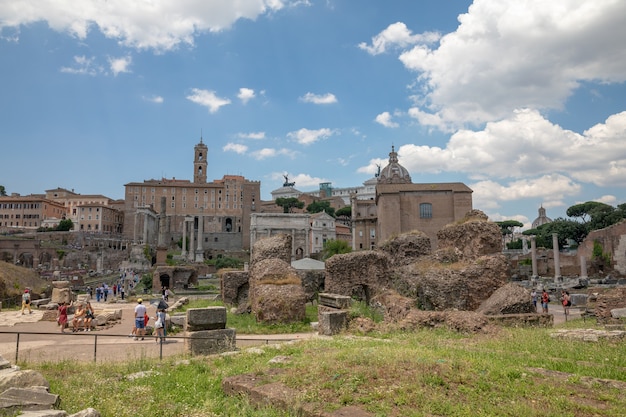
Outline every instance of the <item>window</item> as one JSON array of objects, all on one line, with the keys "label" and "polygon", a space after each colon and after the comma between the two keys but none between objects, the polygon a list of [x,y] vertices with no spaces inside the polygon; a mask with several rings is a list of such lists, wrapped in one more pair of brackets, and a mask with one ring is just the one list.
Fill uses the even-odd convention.
[{"label": "window", "polygon": [[432,218],[432,204],[430,203],[421,203],[420,206],[420,218]]}]

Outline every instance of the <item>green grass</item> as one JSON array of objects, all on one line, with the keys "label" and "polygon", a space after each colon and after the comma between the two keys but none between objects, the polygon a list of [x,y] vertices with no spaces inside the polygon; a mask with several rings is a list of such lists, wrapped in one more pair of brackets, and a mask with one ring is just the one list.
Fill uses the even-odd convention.
[{"label": "green grass", "polygon": [[[305,320],[300,322],[281,324],[273,324],[257,323],[255,317],[251,314],[234,314],[227,306],[227,327],[236,329],[238,334],[271,334],[292,333],[311,332],[311,322],[317,321],[317,305],[306,304],[306,309]],[[190,301],[175,312],[183,312],[190,308],[202,308],[210,306],[225,306],[221,301],[213,301],[199,299]]]},{"label": "green grass", "polygon": [[[626,408],[626,352],[623,342],[601,342],[593,343],[550,338],[551,329],[525,328],[504,328],[491,333],[466,335],[440,329],[362,337],[347,335],[315,339],[279,346],[264,346],[262,353],[244,350],[238,355],[168,358],[162,361],[145,359],[124,363],[99,364],[70,362],[28,365],[42,372],[51,384],[51,390],[63,399],[62,408],[73,413],[90,406],[107,416],[288,416],[298,416],[297,412],[267,409],[258,410],[249,405],[245,397],[223,395],[220,382],[227,376],[254,373],[270,382],[280,382],[298,391],[297,402],[310,404],[319,411],[331,412],[347,405],[358,406],[377,416],[595,416],[623,417]],[[573,320],[562,327],[592,327],[593,323]],[[290,357],[288,363],[272,364],[269,360],[278,355]],[[130,381],[128,376],[139,371],[150,372],[148,376]],[[282,372],[269,374],[272,368],[280,368]]]}]

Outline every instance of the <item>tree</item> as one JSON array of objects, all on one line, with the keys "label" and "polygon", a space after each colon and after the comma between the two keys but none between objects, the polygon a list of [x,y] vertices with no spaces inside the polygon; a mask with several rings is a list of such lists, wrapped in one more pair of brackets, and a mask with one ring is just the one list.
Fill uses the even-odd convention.
[{"label": "tree", "polygon": [[293,213],[293,208],[303,209],[305,203],[301,201],[294,197],[288,198],[276,198],[276,205],[283,207],[284,213]]},{"label": "tree", "polygon": [[335,215],[338,217],[343,217],[341,216],[350,217],[352,212],[351,206],[345,206],[335,211]]},{"label": "tree", "polygon": [[523,227],[522,223],[516,220],[506,220],[504,221],[496,222],[501,229],[501,233],[503,238],[503,242],[507,241],[506,240],[506,237],[512,238],[512,236],[514,232],[515,227]]},{"label": "tree", "polygon": [[324,211],[331,216],[335,217],[335,209],[330,206],[330,202],[326,201],[315,201],[307,206],[306,210],[310,213],[318,213]]},{"label": "tree", "polygon": [[535,229],[531,229],[523,232],[524,235],[535,235],[536,242],[538,247],[552,248],[552,234],[557,233],[559,248],[563,248],[570,239],[576,242],[576,244],[580,244],[584,239],[588,233],[587,228],[584,224],[575,221],[558,218],[552,222],[544,224]]},{"label": "tree", "polygon": [[55,230],[58,231],[68,231],[72,230],[73,226],[73,223],[71,219],[64,219],[62,220],[61,220]]},{"label": "tree", "polygon": [[346,240],[328,240],[324,245],[322,252],[322,259],[326,260],[332,256],[338,254],[349,253],[353,250]]},{"label": "tree", "polygon": [[4,196],[8,195],[6,194],[6,190],[4,186],[2,185],[0,185],[0,196]]},{"label": "tree", "polygon": [[584,203],[573,205],[567,209],[566,214],[570,217],[578,217],[586,226],[588,231],[601,229],[617,223],[626,217],[626,208],[624,204],[619,205],[617,209],[607,204],[593,201],[589,201]]}]

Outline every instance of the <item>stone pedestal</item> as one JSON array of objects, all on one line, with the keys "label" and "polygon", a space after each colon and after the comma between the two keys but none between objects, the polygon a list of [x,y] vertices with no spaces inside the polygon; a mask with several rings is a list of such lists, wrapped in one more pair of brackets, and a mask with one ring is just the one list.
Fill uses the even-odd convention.
[{"label": "stone pedestal", "polygon": [[338,310],[336,311],[321,312],[318,316],[319,323],[318,326],[318,333],[321,335],[331,336],[339,333],[346,329],[348,322],[347,311],[343,310]]},{"label": "stone pedestal", "polygon": [[188,337],[185,341],[185,349],[192,354],[197,355],[202,355],[219,353],[236,350],[236,336],[235,329],[225,329],[227,316],[226,307],[213,307],[189,309],[187,311],[185,329]]},{"label": "stone pedestal", "polygon": [[189,337],[185,339],[185,349],[190,353],[194,355],[203,355],[221,353],[236,350],[236,329],[219,329],[217,330],[207,330],[194,332],[190,332],[186,335]]}]

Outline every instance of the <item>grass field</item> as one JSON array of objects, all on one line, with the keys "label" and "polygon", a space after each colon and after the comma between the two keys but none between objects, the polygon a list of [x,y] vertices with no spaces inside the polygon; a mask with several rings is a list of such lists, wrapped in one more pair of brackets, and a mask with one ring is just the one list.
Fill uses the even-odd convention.
[{"label": "grass field", "polygon": [[[33,368],[41,371],[51,384],[51,391],[61,395],[63,409],[71,413],[93,406],[104,416],[298,416],[295,410],[257,409],[249,404],[247,398],[225,396],[220,384],[226,376],[254,373],[270,382],[281,382],[299,393],[294,403],[308,403],[318,410],[329,412],[348,405],[358,406],[377,416],[626,416],[626,342],[596,342],[566,341],[549,336],[556,329],[534,328],[499,328],[488,333],[466,334],[440,329],[426,329],[408,333],[381,333],[365,335],[341,335],[331,338],[313,339],[290,344],[243,350],[236,355],[220,355],[196,357],[172,357],[162,360],[141,359],[126,363],[100,364],[68,362],[38,364]],[[595,323],[573,320],[557,327],[569,329],[594,327]],[[271,363],[271,359],[279,355],[288,358],[285,363]],[[255,323],[239,324],[254,329]],[[141,376],[135,379],[129,377],[141,372]],[[281,372],[268,372],[279,367]],[[261,333],[268,329],[256,328]]]}]

